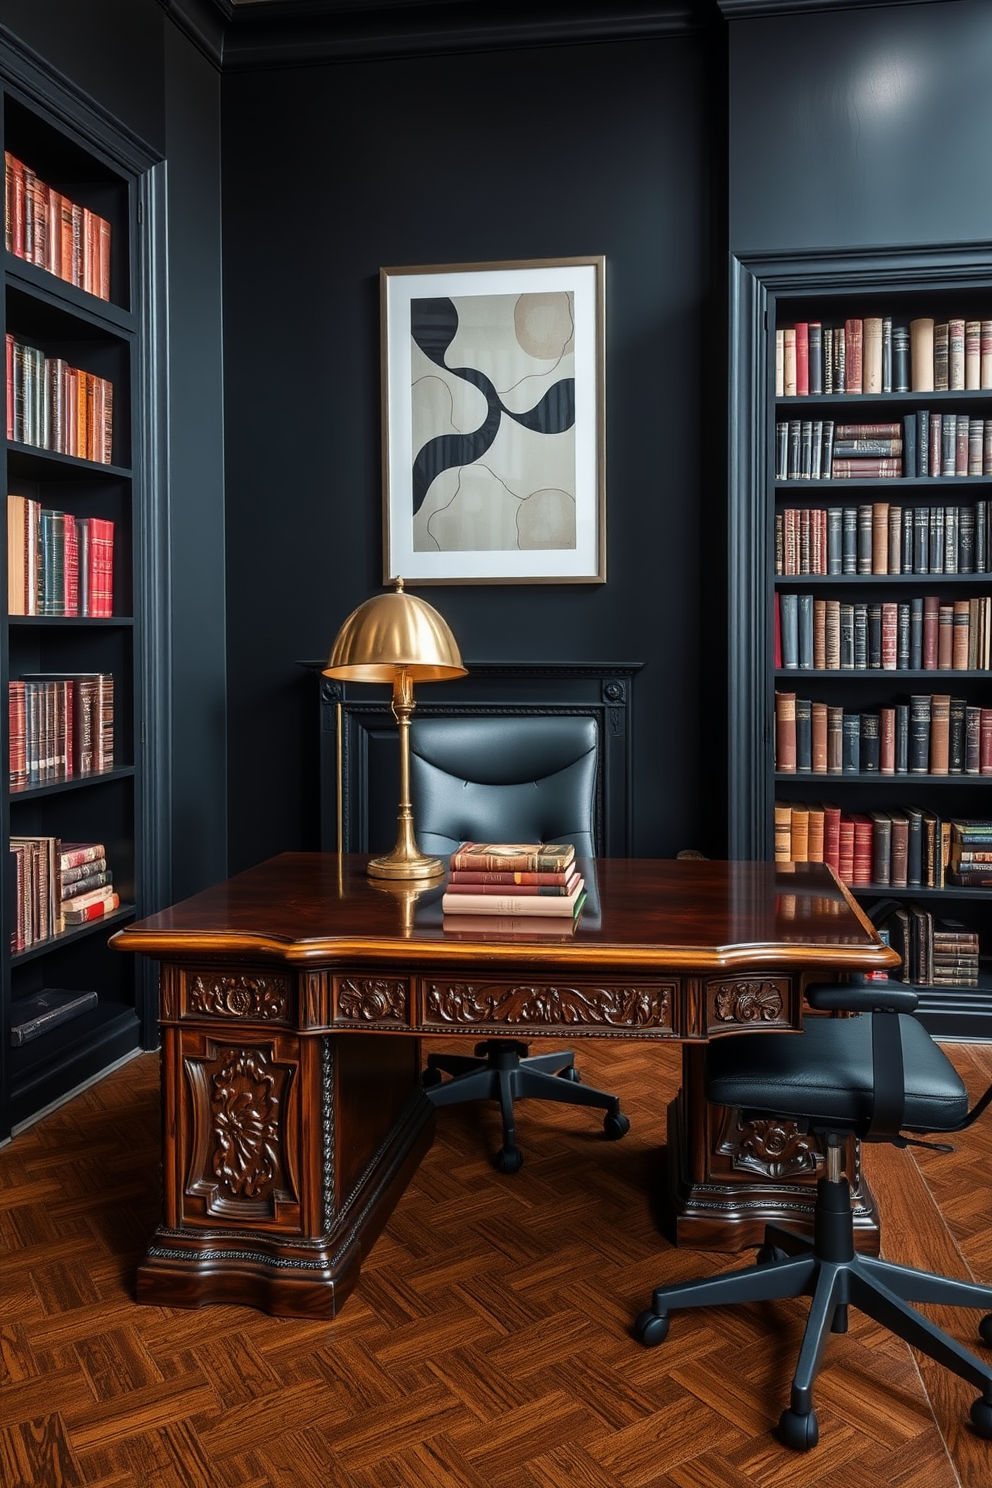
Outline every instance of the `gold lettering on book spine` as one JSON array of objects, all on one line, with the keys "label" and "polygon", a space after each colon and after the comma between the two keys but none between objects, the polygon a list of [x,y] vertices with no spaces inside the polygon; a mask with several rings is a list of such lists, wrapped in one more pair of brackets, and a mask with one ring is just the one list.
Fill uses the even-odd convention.
[{"label": "gold lettering on book spine", "polygon": [[267,1021],[287,1019],[290,999],[289,979],[246,974],[198,973],[187,978],[187,1008],[190,1013],[195,1014],[259,1019]]},{"label": "gold lettering on book spine", "polygon": [[736,1022],[743,1023],[780,1021],[783,1015],[784,1001],[780,985],[771,981],[741,982],[711,985],[710,991],[714,996],[713,1006],[716,1017],[722,1022]]},{"label": "gold lettering on book spine", "polygon": [[671,989],[666,986],[544,986],[491,983],[476,984],[427,982],[425,1008],[428,1020],[447,1025],[495,1024],[513,1026],[521,1024],[551,1026],[602,1026],[633,1029],[671,1026]]},{"label": "gold lettering on book spine", "polygon": [[342,977],[337,984],[337,1020],[353,1022],[388,1022],[407,1025],[408,987],[406,980],[400,979]]}]

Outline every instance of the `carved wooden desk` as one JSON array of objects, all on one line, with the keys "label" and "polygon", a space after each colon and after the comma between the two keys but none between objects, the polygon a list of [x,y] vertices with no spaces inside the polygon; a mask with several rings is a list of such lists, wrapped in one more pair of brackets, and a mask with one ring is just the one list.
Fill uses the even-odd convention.
[{"label": "carved wooden desk", "polygon": [[[699,1052],[707,1040],[754,1027],[798,1028],[804,982],[842,968],[868,970],[894,961],[853,901],[822,867],[778,879],[772,864],[597,859],[592,911],[575,929],[550,936],[450,930],[441,923],[438,888],[420,895],[366,880],[365,857],[287,853],[117,933],[113,944],[160,961],[164,1146],[164,1215],[138,1275],[138,1300],[180,1306],[241,1302],[284,1315],[333,1317],[358,1278],[362,1258],[434,1137],[434,1108],[421,1090],[421,1035],[507,1035],[678,1040]],[[739,1236],[750,1206],[759,1141],[752,1132],[711,1131],[698,1060],[689,1057],[681,1096],[670,1114],[670,1162],[680,1226],[699,1222],[712,1241],[721,1221]],[[713,1145],[744,1150],[743,1160],[724,1182]],[[762,1211],[777,1214],[774,1177]]]}]

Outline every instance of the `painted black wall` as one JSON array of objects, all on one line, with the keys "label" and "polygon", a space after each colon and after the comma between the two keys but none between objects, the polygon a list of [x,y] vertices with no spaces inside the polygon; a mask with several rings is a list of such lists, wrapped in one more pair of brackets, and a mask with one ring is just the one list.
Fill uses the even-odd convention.
[{"label": "painted black wall", "polygon": [[700,755],[710,678],[700,666],[701,548],[711,490],[722,488],[723,365],[712,393],[716,432],[705,469],[701,462],[702,340],[712,299],[711,160],[721,146],[706,133],[721,111],[723,83],[700,36],[326,66],[229,76],[223,82],[223,137],[231,869],[284,849],[317,845],[316,693],[294,662],[324,656],[342,619],[381,585],[378,267],[605,253],[607,260],[608,583],[604,586],[456,586],[421,590],[447,617],[468,660],[644,661],[634,692],[635,852],[668,855],[687,845],[707,845],[703,814],[711,793]]},{"label": "painted black wall", "polygon": [[164,349],[169,385],[170,538],[172,671],[172,816],[159,826],[175,843],[171,899],[181,897],[225,875],[227,858],[224,561],[224,502],[220,252],[220,81],[218,72],[180,33],[154,0],[0,0],[0,23],[120,123],[167,160],[168,260],[160,266],[168,278],[168,348]]},{"label": "painted black wall", "polygon": [[987,77],[992,48],[992,9],[987,0],[942,0],[932,3],[740,20],[730,23],[730,243],[734,253],[889,245],[948,244],[992,239],[992,195],[986,187],[992,150],[992,92]]}]

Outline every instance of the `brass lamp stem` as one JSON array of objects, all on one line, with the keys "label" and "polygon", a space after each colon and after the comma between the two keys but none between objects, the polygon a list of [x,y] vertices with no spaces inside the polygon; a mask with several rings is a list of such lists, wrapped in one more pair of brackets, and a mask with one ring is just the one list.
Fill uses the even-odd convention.
[{"label": "brass lamp stem", "polygon": [[393,850],[387,855],[371,859],[367,871],[370,876],[388,879],[420,879],[440,876],[445,870],[440,859],[422,854],[417,846],[414,831],[410,783],[410,719],[415,706],[412,678],[408,669],[404,667],[396,670],[393,684],[392,711],[398,726],[400,754],[400,796],[397,823],[397,838]]}]

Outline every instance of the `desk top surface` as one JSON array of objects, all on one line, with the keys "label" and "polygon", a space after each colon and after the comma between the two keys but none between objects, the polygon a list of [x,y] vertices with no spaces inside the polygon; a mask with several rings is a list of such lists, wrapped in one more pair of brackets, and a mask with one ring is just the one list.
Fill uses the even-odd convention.
[{"label": "desk top surface", "polygon": [[882,945],[859,905],[822,864],[798,864],[788,873],[770,863],[679,859],[595,859],[582,863],[590,894],[576,925],[550,928],[495,916],[490,921],[441,914],[444,879],[425,888],[372,881],[366,877],[367,856],[287,852],[119,931],[111,940],[116,947],[167,960],[238,955],[307,966],[344,965],[354,961],[416,968],[463,962],[502,964],[522,962],[578,968],[600,966],[701,970],[777,964],[814,968],[884,969],[899,961],[895,953]]}]

